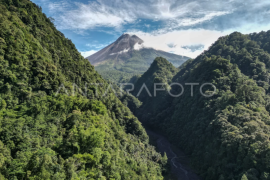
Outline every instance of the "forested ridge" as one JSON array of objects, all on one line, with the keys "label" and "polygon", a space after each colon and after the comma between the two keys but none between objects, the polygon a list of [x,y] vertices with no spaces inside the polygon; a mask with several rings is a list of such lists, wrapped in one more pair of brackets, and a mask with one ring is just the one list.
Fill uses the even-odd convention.
[{"label": "forested ridge", "polygon": [[[130,82],[130,83],[134,83],[134,89],[131,93],[135,96],[142,102],[142,106],[137,106],[137,109],[132,108],[131,110],[134,112],[141,121],[147,120],[151,115],[156,113],[155,111],[160,105],[160,99],[162,99],[166,97],[166,91],[156,91],[156,93],[154,93],[154,83],[157,83],[156,88],[159,89],[170,89],[169,85],[172,83],[172,79],[174,76],[179,70],[172,65],[169,61],[162,57],[157,57],[153,62],[150,67],[142,76],[132,82],[132,78]],[[149,94],[147,93],[145,87],[149,91]],[[145,116],[148,118],[143,118]],[[145,86],[144,88],[143,86],[144,84]],[[132,102],[134,101],[129,101]]]},{"label": "forested ridge", "polygon": [[[42,9],[28,0],[0,0],[0,179],[56,179],[163,179],[162,175],[167,159],[156,152],[154,147],[148,144],[148,136],[140,123],[127,107],[120,102],[113,92],[109,92],[107,96],[101,96],[106,91],[108,83],[95,71],[93,66],[77,51],[73,43],[60,32],[56,30],[52,20],[42,13]],[[97,88],[92,83],[102,83]],[[74,89],[76,96],[71,96]],[[98,89],[98,96],[94,95]]]},{"label": "forested ridge", "polygon": [[[121,179],[163,179],[167,158],[156,152],[155,148],[149,144],[147,134],[139,121],[126,106],[146,125],[166,135],[170,141],[183,150],[191,160],[191,164],[202,178],[208,180],[270,180],[270,115],[269,77],[270,69],[270,31],[245,35],[236,32],[218,39],[209,49],[196,58],[186,61],[180,68],[176,68],[164,58],[156,58],[146,73],[131,80],[135,83],[134,96],[136,96],[144,82],[151,94],[151,98],[144,89],[138,98],[142,104],[135,98],[126,94],[119,100],[112,90],[106,95],[108,84],[95,70],[93,66],[77,51],[73,43],[54,27],[53,18],[48,18],[42,12],[42,8],[27,0],[0,0],[0,179]],[[172,97],[165,91],[159,91],[154,98],[154,83],[164,83],[163,87],[177,95],[180,91],[179,86],[168,86],[174,82],[181,83],[184,87],[184,94],[177,98]],[[218,89],[213,97],[205,97],[200,94],[199,88],[202,83],[212,83]],[[212,86],[206,86],[202,89],[205,94],[213,93]],[[184,83],[200,83],[194,89],[191,97],[191,87]],[[97,87],[91,83],[100,83]]]},{"label": "forested ridge", "polygon": [[[181,83],[184,87],[184,91],[183,95],[177,98],[171,97],[168,93],[163,92],[162,96],[150,97],[150,101],[154,101],[156,105],[144,104],[142,109],[136,110],[136,114],[142,122],[151,127],[166,134],[170,141],[182,149],[191,159],[191,164],[203,179],[210,180],[270,180],[270,118],[269,114],[270,108],[269,83],[270,61],[269,47],[270,39],[270,31],[246,35],[236,32],[224,37],[219,38],[209,49],[195,59],[191,59],[184,63],[174,77],[169,79],[167,84],[171,82]],[[154,73],[155,61],[148,71],[138,79],[136,85],[140,87],[144,81],[141,79],[149,80],[146,84],[148,88],[153,87],[156,79],[164,79],[164,74],[169,74],[170,65],[162,68],[163,72],[159,72],[161,68],[157,68]],[[205,97],[200,94],[200,86],[204,83],[211,83],[215,85],[217,89],[216,94],[211,97]],[[205,86],[202,91],[206,94],[212,94],[214,89],[210,86]],[[169,90],[174,94],[178,94],[182,91],[178,86],[174,86]],[[199,83],[200,85],[194,86],[193,95],[191,97],[191,86],[185,86],[184,83]],[[147,95],[147,91],[143,91],[143,96]],[[156,59],[156,61],[163,62],[163,59]],[[146,109],[151,110],[145,114]]]}]

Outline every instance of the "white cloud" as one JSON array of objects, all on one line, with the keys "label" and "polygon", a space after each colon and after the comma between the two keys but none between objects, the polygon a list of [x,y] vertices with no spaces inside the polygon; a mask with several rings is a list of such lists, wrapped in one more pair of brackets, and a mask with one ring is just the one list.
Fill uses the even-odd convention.
[{"label": "white cloud", "polygon": [[134,50],[139,50],[143,48],[144,48],[143,42],[142,44],[136,43],[134,46]]},{"label": "white cloud", "polygon": [[87,57],[97,52],[98,51],[93,50],[89,50],[91,51],[85,51],[81,52],[82,56],[86,58]]},{"label": "white cloud", "polygon": [[240,32],[244,34],[257,33],[261,32],[262,31],[266,31],[270,30],[270,24],[266,24],[252,23],[242,23],[241,26],[237,27],[238,28],[230,29],[226,30],[226,31],[228,34],[233,32],[236,31]]},{"label": "white cloud", "polygon": [[226,11],[222,12],[208,12],[210,13],[204,12],[204,13],[201,18],[186,18],[178,20],[176,20],[176,23],[178,23],[177,27],[178,26],[189,26],[198,24],[203,22],[208,21],[214,18],[215,17],[225,15],[230,13],[229,11]]},{"label": "white cloud", "polygon": [[[96,31],[109,33],[113,35],[119,34],[125,31],[129,33],[135,34],[145,41],[144,45],[136,45],[137,50],[144,46],[157,48],[161,50],[191,57],[195,57],[205,50],[221,36],[226,35],[234,31],[238,31],[242,33],[248,33],[257,32],[270,29],[269,17],[270,1],[262,0],[230,0],[226,1],[222,0],[151,0],[116,0],[112,1],[108,0],[101,0],[89,1],[86,3],[80,3],[69,0],[64,1],[52,2],[52,0],[32,0],[38,2],[49,9],[55,19],[59,29],[69,29],[78,34],[84,36],[88,29],[99,28],[94,30]],[[81,53],[86,57],[94,53],[98,50],[106,46],[106,44],[94,43],[87,46],[92,51],[85,51]],[[203,49],[194,50],[188,49],[189,46],[193,47],[199,45],[204,45]],[[147,29],[148,33],[140,31],[142,27]],[[153,22],[161,23],[156,27]],[[144,18],[151,21],[143,22]],[[130,28],[135,28],[134,30],[125,30]],[[113,27],[114,31],[107,27]],[[126,24],[131,26],[122,26]],[[156,31],[152,30],[157,27]]]},{"label": "white cloud", "polygon": [[[215,31],[201,29],[195,30],[189,29],[191,30],[170,31],[172,32],[162,33],[163,34],[157,33],[153,34],[147,33],[141,31],[133,32],[129,32],[130,34],[134,34],[141,38],[144,42],[143,46],[146,47],[150,47],[168,52],[173,52],[176,54],[190,57],[194,58],[200,54],[204,50],[207,50],[211,45],[213,43],[221,36],[225,35],[227,33],[223,32]],[[185,47],[192,46],[194,46],[195,45],[203,45],[204,49],[200,48],[194,51]],[[167,46],[170,45],[173,44],[173,46]]]},{"label": "white cloud", "polygon": [[[239,27],[228,29],[225,31],[221,31],[201,29],[176,30],[171,31],[167,31],[163,29],[150,33],[139,31],[133,30],[127,32],[127,33],[136,35],[145,42],[137,49],[144,47],[150,47],[168,52],[172,52],[175,54],[187,56],[193,58],[197,57],[200,54],[205,50],[207,50],[219,37],[224,36],[236,31],[246,34],[257,32],[266,31],[270,29],[270,24],[266,24],[262,25],[255,23],[242,23],[244,24],[239,26]],[[196,46],[201,47],[196,50],[187,48],[190,46],[192,47]]]},{"label": "white cloud", "polygon": [[88,43],[87,45],[86,43],[86,46],[91,48],[100,49],[104,48],[109,44],[105,44],[91,43],[93,44]]},{"label": "white cloud", "polygon": [[65,1],[62,1],[58,2],[52,2],[48,3],[48,7],[51,12],[58,11],[64,11],[71,7],[69,3]]},{"label": "white cloud", "polygon": [[119,9],[115,9],[107,5],[95,2],[92,2],[88,4],[79,3],[75,3],[77,8],[69,11],[61,12],[63,13],[59,18],[60,29],[82,29],[84,30],[97,27],[111,27],[120,28],[120,26],[128,22],[132,22],[136,19],[127,12],[129,11],[119,11]]},{"label": "white cloud", "polygon": [[[124,24],[137,24],[142,19],[147,19],[153,21],[160,21],[162,25],[159,29],[164,28],[165,30],[189,27],[196,28],[195,26],[222,16],[231,15],[212,25],[208,25],[208,29],[216,29],[225,30],[242,24],[240,23],[251,23],[256,21],[260,24],[267,24],[268,22],[267,12],[269,12],[270,1],[262,0],[230,0],[226,1],[222,0],[169,0],[116,0],[112,1],[106,0],[99,0],[87,1],[84,3],[68,0],[55,2],[51,0],[33,0],[34,2],[38,2],[49,9],[56,20],[57,27],[60,29],[70,29],[83,36],[83,31],[99,27],[112,27],[118,32],[122,32]],[[153,27],[151,24],[145,26]]]},{"label": "white cloud", "polygon": [[[105,0],[98,0],[96,1],[92,1],[87,4],[81,3],[74,3],[72,8],[68,10],[64,10],[64,8],[58,8],[61,3],[55,3],[49,4],[50,9],[61,12],[58,19],[59,29],[71,29],[75,30],[80,29],[84,30],[99,27],[111,27],[121,30],[122,25],[129,23],[134,23],[140,19],[158,20],[162,21],[166,24],[171,26],[172,24],[180,26],[189,26],[213,19],[215,17],[222,16],[231,12],[231,10],[226,6],[218,6],[212,9],[208,8],[209,4],[198,1],[187,2],[183,0],[179,1],[171,0],[159,0],[153,3],[153,0],[137,0],[139,1],[127,0],[124,1],[120,0],[111,1]],[[63,7],[68,7],[65,2]],[[218,3],[224,4],[222,1]]]},{"label": "white cloud", "polygon": [[116,53],[112,53],[109,55],[113,55],[127,53],[130,49],[131,48],[126,48],[128,49],[125,49]]}]

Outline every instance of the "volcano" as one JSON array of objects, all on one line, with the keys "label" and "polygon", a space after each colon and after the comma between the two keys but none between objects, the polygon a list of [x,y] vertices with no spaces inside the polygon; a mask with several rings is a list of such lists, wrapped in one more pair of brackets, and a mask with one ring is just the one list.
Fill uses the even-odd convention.
[{"label": "volcano", "polygon": [[90,62],[101,75],[105,78],[110,80],[119,82],[123,79],[131,77],[135,75],[143,74],[150,66],[150,65],[156,57],[161,57],[165,58],[170,62],[176,67],[178,67],[184,62],[191,58],[184,56],[178,55],[155,49],[150,47],[144,47],[144,41],[137,36],[128,34],[122,34],[116,41],[94,54],[86,58],[90,61]]}]

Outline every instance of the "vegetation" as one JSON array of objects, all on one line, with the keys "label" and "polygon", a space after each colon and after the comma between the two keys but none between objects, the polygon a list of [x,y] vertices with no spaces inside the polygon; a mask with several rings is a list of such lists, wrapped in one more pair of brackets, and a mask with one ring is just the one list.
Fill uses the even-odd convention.
[{"label": "vegetation", "polygon": [[148,48],[145,48],[138,51],[134,49],[131,53],[130,58],[126,59],[120,59],[122,60],[117,59],[113,60],[111,59],[106,62],[95,67],[98,72],[106,79],[116,83],[121,82],[126,82],[131,78],[134,76],[142,74],[147,71],[154,58],[161,56],[165,58],[173,64],[174,66],[178,67],[186,60],[190,58],[183,56],[184,57],[177,55],[173,54]]},{"label": "vegetation", "polygon": [[[57,31],[51,19],[41,12],[41,8],[28,0],[0,0],[0,163],[0,179],[29,179],[33,180],[50,179],[153,179],[162,179],[162,170],[166,163],[166,158],[157,153],[154,148],[148,144],[148,137],[145,131],[137,119],[126,106],[121,103],[111,90],[106,97],[101,95],[107,90],[107,83],[94,69],[88,61],[82,57],[70,40],[65,38],[61,32]],[[97,89],[92,83],[103,83]]]},{"label": "vegetation", "polygon": [[[176,75],[172,78],[163,78],[170,68],[169,62],[166,69],[164,62],[160,73],[160,68],[154,68],[154,64],[137,82],[137,86],[142,85],[142,82],[146,82],[146,87],[152,87],[156,79],[168,79],[168,83],[173,82],[181,83],[184,88],[184,92],[182,96],[174,98],[164,91],[161,96],[149,98],[153,103],[143,105],[136,113],[140,120],[151,127],[161,131],[168,136],[171,142],[183,149],[185,153],[191,157],[191,163],[197,170],[202,177],[207,180],[241,180],[245,179],[252,180],[270,180],[270,168],[269,164],[270,158],[270,118],[269,114],[270,110],[269,82],[270,62],[269,46],[270,40],[270,31],[256,34],[246,35],[236,32],[228,36],[222,37],[212,45],[208,51],[206,51],[195,59],[191,59],[182,65]],[[217,89],[216,94],[211,97],[205,97],[200,94],[200,86],[194,86],[193,95],[191,97],[191,86],[185,86],[184,83],[211,83],[215,85]],[[210,86],[205,86],[202,91],[206,94],[212,94],[214,89]],[[178,94],[181,90],[179,86],[172,86],[171,93]],[[147,96],[147,92],[143,91],[142,97]],[[157,59],[160,63],[164,60]],[[144,98],[138,98],[144,101]],[[147,114],[146,109],[150,111]]]},{"label": "vegetation", "polygon": [[[177,69],[162,57],[156,58],[147,72],[140,76],[135,76],[134,67],[142,72],[147,69],[140,69],[142,64],[134,60],[115,68],[109,76],[116,82],[127,81],[126,72],[131,78],[130,82],[135,82],[135,97],[144,83],[151,94],[151,98],[144,89],[138,98],[124,94],[120,101],[111,88],[108,92],[108,83],[94,69],[89,62],[80,55],[73,43],[54,27],[53,18],[48,18],[41,12],[41,8],[27,0],[0,0],[0,179],[105,179],[163,179],[162,172],[166,171],[167,157],[156,152],[154,147],[149,145],[147,134],[138,120],[126,106],[130,108],[145,124],[163,132],[176,145],[184,150],[191,158],[191,163],[205,180],[270,180],[270,163],[270,115],[269,77],[270,69],[270,31],[245,35],[235,33],[221,38],[207,51],[195,59],[190,59]],[[185,83],[212,83],[217,87],[216,95],[207,98],[200,94],[199,86],[195,86],[191,97],[191,86],[184,86]],[[159,88],[164,88],[175,94],[180,92],[179,86],[168,86],[173,82],[181,83],[185,89],[183,95],[178,98],[173,98],[165,91],[159,91],[154,97],[154,83],[163,83]],[[203,92],[210,95],[213,91],[212,86],[205,86]],[[153,58],[151,54],[145,53],[141,57]],[[97,87],[92,83],[100,83]],[[119,75],[118,71],[124,73]]]},{"label": "vegetation", "polygon": [[[139,110],[134,111],[132,108],[132,110],[142,122],[148,119],[151,115],[151,114],[155,114],[157,109],[160,105],[160,99],[166,97],[166,91],[156,91],[156,95],[154,92],[154,83],[160,83],[156,85],[157,90],[158,89],[170,89],[169,85],[170,85],[173,77],[178,71],[178,69],[176,68],[169,62],[164,58],[160,57],[157,57],[153,62],[147,72],[142,75],[142,76],[135,81],[134,87],[134,91],[132,91],[132,94],[138,98],[142,103]],[[150,94],[147,93],[145,88],[143,87],[144,83]],[[143,118],[145,115],[147,118]]]}]

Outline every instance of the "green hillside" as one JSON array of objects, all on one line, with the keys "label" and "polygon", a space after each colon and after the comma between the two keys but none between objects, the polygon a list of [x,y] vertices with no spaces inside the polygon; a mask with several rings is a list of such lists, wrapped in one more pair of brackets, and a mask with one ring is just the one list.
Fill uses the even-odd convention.
[{"label": "green hillside", "polygon": [[[79,54],[71,40],[65,38],[61,32],[57,31],[52,22],[41,12],[41,8],[27,0],[0,0],[0,179],[29,179],[33,180],[68,179],[163,179],[162,174],[166,159],[156,152],[154,147],[148,144],[148,136],[138,120],[120,100],[110,91],[107,96],[101,96],[107,90],[107,82],[97,73],[89,62]],[[92,83],[104,83],[96,89]],[[79,89],[84,92],[83,96]]]},{"label": "green hillside", "polygon": [[104,78],[109,80],[113,82],[125,82],[131,78],[132,76],[137,75],[144,74],[142,73],[146,72],[150,65],[156,57],[161,57],[165,58],[169,61],[176,67],[178,67],[187,60],[190,58],[183,56],[181,56],[156,50],[149,48],[145,48],[140,50],[139,51],[135,50],[131,52],[131,58],[118,60],[120,59],[108,59],[106,62],[99,65],[95,66],[95,68]]},{"label": "green hillside", "polygon": [[[270,56],[269,51],[270,35],[270,31],[248,35],[244,35],[236,32],[228,36],[222,37],[211,46],[209,50],[204,53],[193,60],[189,60],[181,66],[179,72],[169,81],[180,83],[184,86],[184,91],[183,95],[177,98],[171,97],[167,92],[165,96],[159,96],[155,100],[155,105],[149,105],[139,109],[136,113],[140,120],[149,126],[163,132],[176,145],[183,150],[191,159],[192,166],[196,169],[203,178],[207,180],[270,180],[270,140],[270,118],[269,114],[270,110],[269,101],[270,103],[269,88]],[[205,97],[200,94],[200,86],[204,83],[211,83],[215,85],[217,89],[216,94],[211,97]],[[153,69],[152,72],[146,72],[141,78],[153,80],[146,83],[147,87],[151,87],[155,81],[152,79]],[[202,89],[204,93],[209,95],[213,93],[213,88],[210,86],[206,86]],[[199,83],[199,86],[194,86],[194,95],[191,97],[191,86],[184,85],[186,83]],[[170,92],[178,95],[181,90],[178,86],[173,86]],[[158,73],[158,69],[156,69],[157,78],[163,78],[163,73]],[[146,109],[152,110],[145,114]],[[167,71],[165,67],[162,68]],[[142,85],[137,83],[138,86]]]},{"label": "green hillside", "polygon": [[[134,85],[134,91],[132,91],[132,94],[138,98],[142,103],[140,107],[139,113],[136,113],[132,110],[137,116],[141,121],[146,120],[142,117],[151,115],[156,113],[158,113],[154,111],[160,106],[160,99],[165,98],[166,96],[166,91],[156,91],[156,95],[154,92],[154,88],[155,88],[153,83],[158,83],[156,86],[157,89],[170,89],[169,84],[171,84],[172,79],[174,76],[179,70],[176,68],[169,62],[164,58],[162,57],[157,57],[153,62],[148,70],[138,79]],[[150,95],[148,94],[143,86],[144,83],[149,91]]]}]

